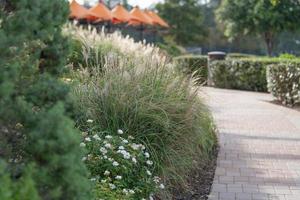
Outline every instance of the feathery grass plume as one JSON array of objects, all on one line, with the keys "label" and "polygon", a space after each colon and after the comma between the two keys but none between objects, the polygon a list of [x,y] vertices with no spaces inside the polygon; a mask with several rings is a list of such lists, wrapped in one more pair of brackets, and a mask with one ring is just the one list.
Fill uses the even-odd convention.
[{"label": "feathery grass plume", "polygon": [[[97,129],[116,133],[119,128],[123,129],[125,135],[129,132],[140,142],[148,148],[153,159],[156,171],[160,173],[166,183],[167,190],[162,195],[166,195],[170,189],[186,185],[186,177],[190,171],[205,159],[208,159],[216,143],[213,127],[209,113],[198,97],[198,89],[195,85],[195,81],[176,70],[176,66],[160,53],[158,48],[142,43],[135,43],[131,38],[123,37],[118,33],[108,35],[73,27],[69,27],[64,31],[83,44],[82,51],[83,63],[74,63],[82,67],[73,72],[73,78],[77,83],[73,89],[73,97],[76,102],[77,112],[86,116],[78,122],[78,126],[84,126],[86,119],[93,119]],[[100,53],[103,59],[99,60],[91,53],[100,49],[106,49]]]}]

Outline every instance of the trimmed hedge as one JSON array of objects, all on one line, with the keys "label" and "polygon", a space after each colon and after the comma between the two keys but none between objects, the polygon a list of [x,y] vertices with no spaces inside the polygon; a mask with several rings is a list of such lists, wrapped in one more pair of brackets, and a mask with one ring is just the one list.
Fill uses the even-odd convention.
[{"label": "trimmed hedge", "polygon": [[[286,105],[293,105],[300,102],[300,58],[295,58],[291,59],[279,57],[280,58],[254,57],[243,58],[238,56],[238,58],[230,58],[226,60],[211,62],[212,77],[215,87],[231,89],[236,89],[263,92],[268,92],[268,91],[282,103]],[[183,69],[186,73],[195,75],[201,84],[206,83],[208,70],[208,60],[207,56],[195,56],[190,55],[177,57],[175,59],[182,70]]]},{"label": "trimmed hedge", "polygon": [[232,59],[221,61],[213,61],[211,64],[212,74],[212,78],[215,86],[217,87],[231,89],[236,89],[252,91],[267,92],[266,68],[267,65],[277,62],[277,59],[248,59],[238,59],[232,60]]},{"label": "trimmed hedge", "polygon": [[202,84],[206,84],[208,73],[208,67],[207,69],[208,64],[208,60],[207,56],[203,56],[199,55],[200,56],[192,55],[184,55],[186,56],[181,56],[174,58],[175,61],[178,65],[184,72],[188,74],[192,74],[198,79],[198,83]]},{"label": "trimmed hedge", "polygon": [[269,92],[275,97],[282,103],[285,105],[289,105],[292,106],[295,104],[300,102],[300,62],[290,61],[292,62],[283,62],[276,64],[269,65],[267,68],[267,72],[268,88]]},{"label": "trimmed hedge", "polygon": [[250,58],[253,58],[258,56],[250,54],[238,53],[230,53],[226,55],[228,56],[226,57],[233,59]]}]

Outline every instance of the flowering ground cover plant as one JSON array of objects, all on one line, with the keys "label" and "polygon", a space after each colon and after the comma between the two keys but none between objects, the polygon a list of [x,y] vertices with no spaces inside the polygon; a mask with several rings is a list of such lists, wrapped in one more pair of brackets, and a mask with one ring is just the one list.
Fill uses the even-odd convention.
[{"label": "flowering ground cover plant", "polygon": [[[129,136],[119,129],[116,134],[110,135],[109,132],[101,132],[91,131],[83,132],[83,140],[80,146],[87,148],[87,153],[83,160],[86,164],[91,174],[90,180],[94,183],[95,187],[94,192],[96,198],[107,199],[153,199],[153,195],[159,190],[164,189],[164,185],[159,177],[153,175],[154,164],[149,153],[144,145],[135,143],[135,138],[129,135]],[[89,120],[90,123],[93,122]]]}]

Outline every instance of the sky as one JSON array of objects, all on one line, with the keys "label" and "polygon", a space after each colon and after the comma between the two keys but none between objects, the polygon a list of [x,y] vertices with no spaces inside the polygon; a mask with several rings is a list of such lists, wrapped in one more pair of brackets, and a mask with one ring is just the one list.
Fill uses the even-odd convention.
[{"label": "sky", "polygon": [[[153,4],[163,1],[161,0],[128,0],[128,3],[132,5],[132,6],[136,6],[137,5],[142,8],[146,8]],[[98,2],[98,0],[90,0],[91,4],[95,4],[93,3]],[[76,1],[81,4],[85,1],[83,0],[78,0]],[[68,0],[70,1],[72,0]]]}]

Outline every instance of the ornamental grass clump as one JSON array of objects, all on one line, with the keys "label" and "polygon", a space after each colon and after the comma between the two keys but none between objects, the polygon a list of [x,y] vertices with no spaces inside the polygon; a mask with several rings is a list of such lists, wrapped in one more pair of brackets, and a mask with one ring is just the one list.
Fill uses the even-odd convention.
[{"label": "ornamental grass clump", "polygon": [[[135,138],[135,142],[143,144],[151,156],[153,163],[153,173],[159,174],[167,188],[162,192],[164,196],[172,189],[185,186],[188,173],[202,161],[209,158],[215,146],[216,141],[211,120],[206,108],[198,97],[198,88],[194,86],[195,81],[176,70],[175,66],[159,53],[159,49],[152,46],[134,42],[129,38],[124,38],[116,33],[111,35],[99,34],[85,30],[72,28],[72,35],[77,39],[81,35],[93,35],[86,37],[80,37],[83,44],[94,44],[111,43],[112,50],[103,55],[101,62],[92,67],[83,67],[73,72],[72,77],[75,83],[72,94],[74,100],[76,104],[78,120],[77,124],[83,131],[86,127],[86,119],[93,119],[94,129],[100,131],[106,131],[116,134],[120,126],[124,132],[124,139],[130,135]],[[91,52],[94,46],[86,45],[82,53]],[[162,199],[171,198],[170,196]]]},{"label": "ornamental grass clump", "polygon": [[102,69],[108,61],[113,63],[108,63],[111,65],[118,65],[118,62],[121,62],[125,60],[128,61],[132,58],[139,58],[139,62],[149,62],[149,60],[159,62],[160,62],[161,57],[159,53],[159,48],[155,48],[151,45],[147,44],[143,41],[144,42],[135,43],[133,39],[128,36],[124,38],[119,32],[115,32],[112,34],[105,34],[104,31],[97,32],[96,29],[89,27],[85,29],[81,27],[77,27],[72,25],[67,25],[64,31],[67,36],[72,38],[72,52],[69,58],[69,63],[72,63],[76,67],[91,68],[95,68]]}]

